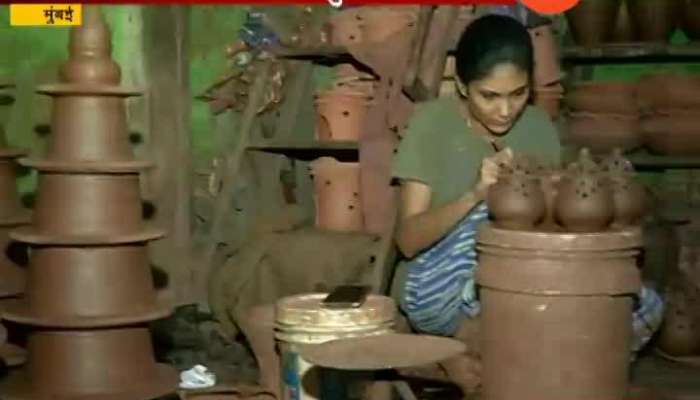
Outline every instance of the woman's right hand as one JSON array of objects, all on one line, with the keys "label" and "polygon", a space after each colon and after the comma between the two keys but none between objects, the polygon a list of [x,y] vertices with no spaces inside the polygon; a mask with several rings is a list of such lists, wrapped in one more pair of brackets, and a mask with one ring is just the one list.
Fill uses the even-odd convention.
[{"label": "woman's right hand", "polygon": [[480,172],[479,180],[476,186],[475,194],[480,197],[484,197],[486,194],[490,186],[496,183],[503,167],[511,165],[513,158],[513,153],[510,148],[506,148],[493,155],[482,160],[482,164]]}]

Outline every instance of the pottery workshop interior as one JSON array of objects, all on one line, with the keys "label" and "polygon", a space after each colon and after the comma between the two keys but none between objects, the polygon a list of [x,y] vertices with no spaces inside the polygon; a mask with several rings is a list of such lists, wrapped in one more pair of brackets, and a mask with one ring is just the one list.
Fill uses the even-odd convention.
[{"label": "pottery workshop interior", "polygon": [[603,0],[553,1],[519,0],[510,4],[446,5],[94,5],[0,5],[0,195],[0,400],[700,400],[700,0]]}]

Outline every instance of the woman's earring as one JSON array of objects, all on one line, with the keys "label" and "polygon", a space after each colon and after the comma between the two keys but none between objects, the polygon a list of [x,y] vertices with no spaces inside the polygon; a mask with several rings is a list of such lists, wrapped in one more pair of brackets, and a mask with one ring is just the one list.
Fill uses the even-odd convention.
[{"label": "woman's earring", "polygon": [[468,94],[466,86],[458,80],[455,80],[455,82],[457,89],[457,90],[461,97],[467,98],[468,96]]}]

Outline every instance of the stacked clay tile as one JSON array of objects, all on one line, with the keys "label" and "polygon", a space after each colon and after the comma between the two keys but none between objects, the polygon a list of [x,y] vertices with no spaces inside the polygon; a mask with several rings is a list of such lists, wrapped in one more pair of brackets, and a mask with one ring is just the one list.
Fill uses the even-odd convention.
[{"label": "stacked clay tile", "polygon": [[[11,241],[9,234],[12,229],[30,223],[30,213],[22,207],[16,187],[17,158],[25,154],[24,150],[8,147],[4,126],[0,124],[0,300],[15,298],[23,293],[25,284],[24,270],[14,263],[8,255],[9,248]],[[7,330],[0,324],[0,359],[7,365],[12,366],[20,364],[24,361],[25,356],[23,350],[7,342]],[[8,81],[0,81],[0,106],[8,108],[14,103],[14,98],[9,91],[14,85]]]},{"label": "stacked clay tile", "polygon": [[43,159],[22,160],[23,164],[38,170],[39,180],[32,224],[13,231],[10,236],[32,246],[27,276],[25,296],[6,308],[4,318],[30,326],[27,362],[24,369],[10,376],[0,388],[0,396],[7,399],[84,398],[125,399],[135,400],[156,398],[174,391],[179,381],[175,370],[156,363],[148,325],[150,321],[169,315],[170,309],[158,302],[148,261],[147,242],[162,237],[163,231],[147,228],[143,222],[138,173],[151,164],[134,160],[128,139],[125,103],[127,97],[139,94],[137,90],[120,86],[121,70],[111,58],[110,33],[98,8],[85,7],[83,15],[83,24],[70,32],[69,59],[60,69],[59,83],[39,87],[39,93],[51,96],[53,101],[51,129],[47,152]]}]

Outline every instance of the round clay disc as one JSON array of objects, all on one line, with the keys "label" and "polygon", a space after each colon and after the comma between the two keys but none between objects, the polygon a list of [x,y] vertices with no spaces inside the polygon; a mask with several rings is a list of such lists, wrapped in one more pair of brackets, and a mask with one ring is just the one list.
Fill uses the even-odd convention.
[{"label": "round clay disc", "polygon": [[425,335],[392,333],[374,336],[333,340],[321,344],[301,346],[300,356],[312,364],[329,368],[348,370],[375,370],[414,367],[442,361],[465,352],[466,346],[460,341],[444,337]]}]

